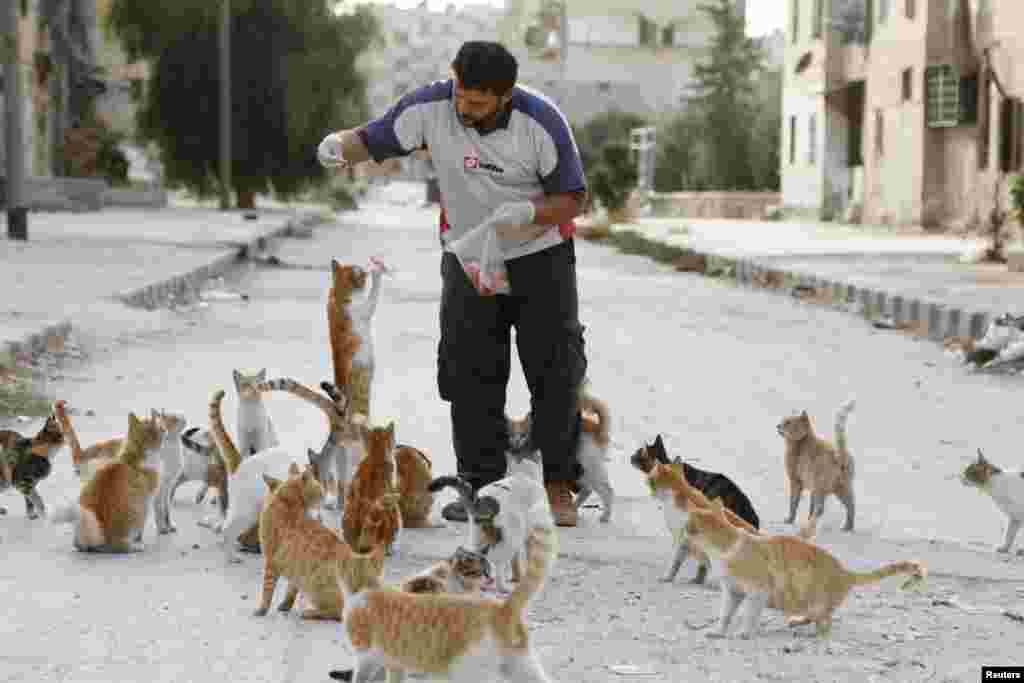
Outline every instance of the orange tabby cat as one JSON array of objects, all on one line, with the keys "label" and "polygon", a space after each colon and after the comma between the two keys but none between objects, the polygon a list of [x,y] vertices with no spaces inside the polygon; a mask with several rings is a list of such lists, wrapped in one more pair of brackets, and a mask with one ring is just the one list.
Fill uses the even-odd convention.
[{"label": "orange tabby cat", "polygon": [[[82,448],[64,404],[55,407],[55,414],[66,437],[72,456],[73,470],[81,478],[84,470],[86,479],[105,462],[111,462],[116,460],[124,441],[124,437],[117,437],[98,442],[87,448]],[[152,409],[150,417],[140,420],[144,431],[145,449],[152,449],[159,446],[164,436],[159,413]]]},{"label": "orange tabby cat", "polygon": [[691,510],[686,529],[689,539],[714,559],[722,575],[722,601],[718,629],[707,633],[708,637],[722,638],[727,636],[730,621],[743,601],[747,601],[743,637],[754,637],[759,631],[761,611],[770,602],[790,617],[790,625],[815,623],[818,636],[829,636],[834,612],[843,603],[852,587],[877,583],[886,577],[903,574],[911,577],[904,587],[923,581],[927,570],[921,563],[906,561],[890,563],[872,572],[852,572],[828,552],[805,540],[790,536],[758,536],[736,527],[726,519],[721,503],[715,500],[710,509],[696,508]]},{"label": "orange tabby cat", "polygon": [[361,428],[366,456],[358,465],[347,496],[342,517],[342,529],[345,541],[359,552],[366,552],[382,544],[387,546],[389,555],[396,551],[403,520],[398,504],[399,495],[398,474],[395,456],[395,427],[392,421],[387,427]]},{"label": "orange tabby cat", "polygon": [[[342,264],[332,258],[332,286],[328,294],[327,315],[335,384],[339,390],[353,402],[353,410],[369,416],[368,406],[362,406],[366,399],[360,395],[369,391],[357,392],[354,387],[353,360],[362,342],[354,327],[350,310],[354,293],[365,288],[367,277],[366,271],[359,266]],[[367,378],[360,376],[360,381]],[[359,404],[358,411],[355,404]]]},{"label": "orange tabby cat", "polygon": [[114,460],[103,462],[97,469],[93,477],[82,485],[78,501],[67,506],[50,518],[55,523],[77,523],[74,544],[77,550],[100,552],[137,552],[144,549],[142,538],[151,501],[158,488],[160,472],[155,449],[147,448],[148,428],[131,412],[128,417],[128,431]]},{"label": "orange tabby cat", "polygon": [[382,667],[388,667],[388,681],[400,681],[405,671],[445,676],[451,681],[465,682],[503,679],[508,681],[537,683],[550,681],[532,650],[524,612],[530,600],[542,587],[549,566],[557,555],[557,538],[553,528],[532,528],[527,537],[527,567],[523,579],[504,602],[487,598],[445,594],[418,594],[378,589],[360,590],[339,578],[345,601],[343,631],[356,660],[352,681],[363,683],[372,680]]},{"label": "orange tabby cat", "polygon": [[833,494],[837,496],[846,508],[846,519],[842,529],[851,532],[854,526],[855,500],[853,485],[854,473],[854,461],[847,448],[846,425],[850,412],[854,409],[855,401],[850,400],[841,407],[835,418],[835,445],[816,436],[808,414],[804,411],[797,415],[784,418],[777,426],[777,431],[784,438],[785,444],[784,464],[790,487],[790,508],[786,523],[794,523],[802,494],[805,488],[810,490],[810,514],[819,518],[823,515],[826,497]]},{"label": "orange tabby cat", "polygon": [[264,474],[263,478],[271,492],[265,498],[259,526],[259,539],[264,555],[262,594],[260,605],[253,614],[263,617],[269,610],[277,580],[282,577],[289,581],[288,591],[278,610],[291,611],[300,590],[311,605],[302,615],[306,619],[342,619],[343,599],[338,584],[339,576],[359,591],[370,585],[378,585],[383,570],[384,556],[382,545],[367,555],[358,555],[331,530],[306,516],[306,509],[318,507],[324,495],[323,489],[308,467],[302,470],[294,462],[289,468],[289,478],[283,482]]}]

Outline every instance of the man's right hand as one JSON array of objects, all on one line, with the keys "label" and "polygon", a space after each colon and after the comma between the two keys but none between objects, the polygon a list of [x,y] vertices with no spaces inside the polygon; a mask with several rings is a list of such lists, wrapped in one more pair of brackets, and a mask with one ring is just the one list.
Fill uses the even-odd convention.
[{"label": "man's right hand", "polygon": [[350,166],[349,162],[344,159],[343,154],[343,147],[340,133],[329,133],[322,141],[318,147],[317,152],[317,157],[320,164],[327,168],[341,169]]}]

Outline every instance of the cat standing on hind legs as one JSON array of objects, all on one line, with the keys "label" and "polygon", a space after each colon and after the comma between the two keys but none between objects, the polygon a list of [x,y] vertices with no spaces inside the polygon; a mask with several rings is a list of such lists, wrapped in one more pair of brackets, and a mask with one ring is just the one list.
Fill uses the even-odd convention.
[{"label": "cat standing on hind legs", "polygon": [[[997,553],[1009,553],[1019,530],[1024,522],[1024,473],[1020,470],[1004,470],[987,460],[979,448],[977,461],[973,462],[965,468],[961,475],[961,481],[966,486],[973,487],[991,496],[996,505],[1007,517],[1007,527],[1003,544],[996,548]],[[1017,555],[1024,555],[1024,548],[1018,550]]]},{"label": "cat standing on hind legs", "polygon": [[846,508],[846,519],[842,529],[851,532],[854,527],[855,504],[854,485],[854,460],[847,447],[846,424],[855,404],[855,400],[849,400],[838,411],[835,418],[835,445],[817,436],[806,411],[785,418],[775,427],[785,442],[784,463],[790,489],[790,506],[786,523],[794,523],[804,488],[810,491],[810,515],[819,519],[823,516],[826,497],[833,494],[837,496]]}]

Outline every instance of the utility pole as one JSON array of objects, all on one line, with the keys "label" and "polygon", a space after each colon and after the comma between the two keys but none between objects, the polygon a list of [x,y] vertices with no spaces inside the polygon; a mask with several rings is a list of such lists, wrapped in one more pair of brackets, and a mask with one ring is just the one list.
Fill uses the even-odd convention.
[{"label": "utility pole", "polygon": [[4,4],[5,36],[4,63],[5,139],[6,171],[5,196],[7,215],[7,233],[10,240],[28,240],[27,210],[25,199],[24,107],[20,69],[19,3],[15,0],[5,0]]},{"label": "utility pole", "polygon": [[569,41],[568,14],[567,4],[569,0],[560,0],[560,9],[559,33],[560,51],[559,49],[560,62],[560,91],[563,98],[563,105],[568,100],[567,85],[567,62]]},{"label": "utility pole", "polygon": [[220,209],[227,210],[232,208],[231,194],[232,181],[231,130],[231,68],[230,45],[231,9],[230,0],[221,0],[221,9],[219,33],[219,46],[220,102],[220,176],[221,186]]}]

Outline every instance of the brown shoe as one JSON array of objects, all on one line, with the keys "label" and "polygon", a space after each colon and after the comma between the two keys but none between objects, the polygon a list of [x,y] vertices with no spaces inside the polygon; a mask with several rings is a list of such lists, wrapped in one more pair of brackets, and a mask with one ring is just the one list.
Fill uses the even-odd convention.
[{"label": "brown shoe", "polygon": [[545,486],[554,520],[557,526],[572,527],[577,526],[577,512],[571,491],[571,485],[567,482],[547,482]]}]

